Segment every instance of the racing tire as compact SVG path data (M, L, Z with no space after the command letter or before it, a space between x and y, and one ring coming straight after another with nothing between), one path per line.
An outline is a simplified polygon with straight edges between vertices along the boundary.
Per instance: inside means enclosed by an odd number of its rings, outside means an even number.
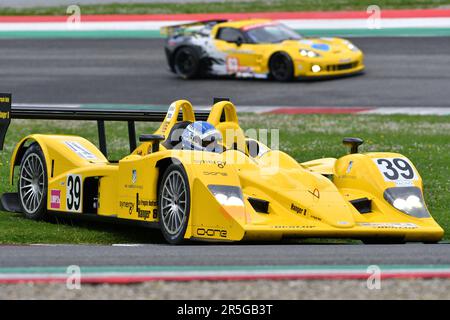
M184 240L190 214L190 190L188 177L182 165L176 164L171 164L167 169L162 177L158 192L158 212L159 224L163 235L167 242L171 244L181 244Z
M32 143L27 149L22 158L19 175L18 186L18 191L19 201L22 211L27 218L35 220L40 220L46 218L47 214L47 187L48 183L47 178L47 171L45 158L41 148L38 143Z
M280 52L275 54L271 57L269 61L269 65L270 77L276 81L285 82L292 81L294 77L294 66L293 62L291 58L288 54L283 52Z
M175 52L173 63L173 68L176 74L180 77L184 79L191 79L197 77L199 74L200 61L199 57L197 53L193 48L189 47L182 47Z

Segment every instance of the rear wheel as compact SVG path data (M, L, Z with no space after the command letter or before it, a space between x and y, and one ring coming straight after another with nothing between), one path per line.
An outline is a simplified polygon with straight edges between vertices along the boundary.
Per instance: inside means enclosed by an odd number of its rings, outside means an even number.
M185 79L189 79L194 78L198 75L199 71L199 58L197 52L193 49L189 47L182 47L176 51L174 58L174 69L177 75Z
M47 204L47 174L45 158L41 149L37 143L34 143L29 146L22 159L20 167L20 171L18 185L18 189L20 204L22 211L27 218L38 220L44 218L47 212L46 208Z
M159 189L159 197L158 202L159 210L159 222L164 238L171 244L179 244L183 242L185 233L187 228L190 210L190 189L187 175L184 169L181 165L173 164L168 167L163 176Z
M288 54L280 52L275 54L269 61L269 66L270 74L272 78L278 81L291 81L294 76L294 66L292 60Z

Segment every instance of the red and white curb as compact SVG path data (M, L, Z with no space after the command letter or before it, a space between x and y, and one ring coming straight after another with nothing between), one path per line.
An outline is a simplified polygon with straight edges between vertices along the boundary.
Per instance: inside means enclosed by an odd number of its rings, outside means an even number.
M427 266L423 267L417 266L376 267L352 266L338 266L326 268L322 266L283 266L261 267L257 266L235 267L212 267L167 267L168 271L164 271L164 267L101 267L81 268L80 274L66 273L62 267L60 271L45 272L47 268L35 268L21 269L16 272L12 268L5 271L0 270L0 284L13 284L30 282L39 283L57 283L66 282L76 276L81 283L138 283L152 281L234 281L257 280L343 280L366 279L374 275L382 279L428 279L433 278L450 279L450 266Z
M242 106L237 108L238 112L249 113L257 113L280 114L290 115L301 114L355 114L366 115L370 114L387 115L401 114L406 115L450 115L450 107L309 107L305 106L293 107L292 106L286 107L269 106L265 107Z
M375 17L373 12L359 11L313 12L285 12L263 13L233 13L211 14L169 14L127 15L83 15L81 6L81 14L80 23L73 23L74 19L67 16L0 16L0 32L15 31L138 31L157 31L163 26L174 24L186 23L194 21L216 19L228 19L232 20L254 18L265 18L278 20L295 29L302 30L317 29L329 30L381 28L381 29L400 28L450 28L450 9L397 10L381 10L379 16Z

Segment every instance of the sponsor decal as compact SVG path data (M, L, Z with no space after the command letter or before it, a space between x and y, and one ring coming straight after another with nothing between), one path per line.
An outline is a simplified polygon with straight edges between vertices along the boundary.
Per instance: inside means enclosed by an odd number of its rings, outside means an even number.
M135 206L136 205L132 202L126 201L120 201L119 204L120 208L128 208L129 212L130 216L131 215Z
M291 210L297 213L297 214L301 214L306 216L307 209L305 209L295 205L296 204L291 204Z
M225 230L217 229L213 229L197 228L196 233L199 236L218 237L223 238L227 238L227 231Z
M134 168L132 171L132 184L135 184L137 180L137 172Z
M52 189L50 192L50 208L53 209L60 209L61 205L61 190Z
M315 226L310 225L298 226L287 226L280 225L276 226L272 226L272 228L277 229L311 229L317 227Z
M350 161L347 168L346 173L347 174L349 174L351 170L353 165L353 161Z
M315 43L311 45L311 48L322 51L328 51L330 50L330 46L327 44Z
M225 172L210 172L206 171L202 173L207 176L218 176L216 175L223 176L227 176L229 175Z
M6 96L0 96L0 103L10 103L11 99L11 98L12 97L8 96L4 95Z
M365 227L370 227L383 229L384 228L403 229L415 229L419 227L416 224L412 223L359 223L358 225Z
M176 108L175 103L172 103L169 108L167 113L166 120L169 121L171 120L174 114Z
M157 201L153 200L148 200L140 199L139 194L138 192L136 195L136 211L138 215L139 218L143 218L145 220L154 215L156 211L151 208L142 208L145 207L153 207L157 206Z
M226 161L207 160L196 160L194 159L193 163L196 164L212 164L217 165L218 168L223 169L225 167L226 163Z
M0 119L9 119L10 117L10 113L8 112L0 112Z
M72 141L65 141L64 143L74 152L80 157L87 160L96 160L97 158L96 156L78 142Z
M319 199L320 199L320 191L316 188L312 191L308 190L309 193L312 194L314 198Z

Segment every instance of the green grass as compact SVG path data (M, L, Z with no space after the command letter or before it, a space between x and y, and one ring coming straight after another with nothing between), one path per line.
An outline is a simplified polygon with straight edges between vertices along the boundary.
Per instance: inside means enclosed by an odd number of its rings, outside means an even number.
M300 162L322 157L338 157L345 154L346 150L341 143L342 136L355 136L363 138L366 142L361 148L361 152L378 151L389 151L402 153L411 159L421 174L424 181L425 197L432 215L446 231L446 239L449 239L450 223L449 209L450 205L450 116L426 116L334 115L303 115L295 116L273 115L258 115L242 114L240 120L243 128L259 128L280 129L280 149L287 152ZM52 222L36 222L24 219L20 215L0 212L0 243L6 244L23 243L98 243L103 244L137 242L141 243L159 241L160 237L159 232L146 229L97 223L65 220L56 220ZM8 173L9 159L14 143L29 133L64 133L82 135L97 144L96 127L93 123L15 120L8 131L6 148L0 155L0 171L1 193L12 189L8 185ZM111 158L118 159L127 154L127 127L123 124L107 125L108 145ZM151 133L157 124L141 124L137 125L138 133Z
M253 0L255 1L211 3L184 3L180 4L172 3L140 4L118 4L96 5L82 5L82 14L152 14L193 13L211 13L234 12L263 12L286 11L320 11L343 10L365 10L369 5L376 4L383 9L400 9L423 8L432 8L441 6L450 5L450 0L377 0L375 3L371 0L335 0L333 1L323 0ZM66 7L40 7L38 8L0 8L0 15L66 15Z

